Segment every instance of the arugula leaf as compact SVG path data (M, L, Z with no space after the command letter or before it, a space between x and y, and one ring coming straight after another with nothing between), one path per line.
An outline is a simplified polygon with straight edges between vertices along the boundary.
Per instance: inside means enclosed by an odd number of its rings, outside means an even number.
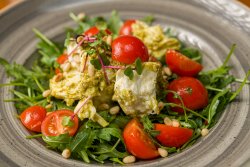
M123 141L122 132L120 129L116 128L102 128L104 129L100 129L98 133L98 137L102 139L107 141L111 141L111 136L113 136L121 140L122 141Z
M61 150L61 151L65 149L71 141L72 139L72 137L67 134L62 134L58 136L42 136L43 141L47 143L50 148L55 149Z
M131 67L127 67L124 71L124 74L128 77L129 77L130 80L132 80L134 76L134 75L133 71Z
M188 57L193 60L198 62L201 63L202 59L202 55L200 51L197 49L189 47L184 47L186 48L182 48L180 51L182 54Z
M62 124L64 127L68 126L69 127L73 127L74 126L74 122L72 121L70 116L64 116L62 120Z
M86 143L88 140L90 144L94 139L93 137L92 139L93 134L91 133L95 133L94 132L90 130L92 129L85 129L82 131L77 133L73 140L69 143L69 146L72 152L76 152L80 151L84 148L88 147L89 145L86 144ZM90 137L92 141L89 141L89 139Z

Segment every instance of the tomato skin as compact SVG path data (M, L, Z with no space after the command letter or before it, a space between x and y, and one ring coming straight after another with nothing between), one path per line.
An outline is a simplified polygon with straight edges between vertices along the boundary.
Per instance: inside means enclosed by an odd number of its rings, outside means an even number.
M132 35L132 24L136 23L136 20L126 20L121 28L120 27L119 35Z
M68 55L67 54L63 54L59 56L56 61L60 64L62 64L68 59Z
M128 64L132 64L138 58L140 58L142 62L144 62L148 61L149 57L148 51L147 48L141 40L133 36L129 35L123 35L125 36L120 36L113 41L112 44L112 59L118 61L122 63Z
M152 159L158 157L159 155L158 151L153 142L147 134L143 131L143 127L141 123L136 119L132 119L126 126L123 132L123 136L126 147L129 152L136 157L142 159Z
M155 130L161 131L160 132L160 134L156 136L157 140L159 140L162 145L169 147L180 147L187 142L191 138L193 134L193 130L191 129L186 128L178 127L169 126L164 124L155 124Z
M180 76L195 76L202 70L203 66L197 62L190 59L184 55L174 50L168 50L166 54L166 64L168 65L172 72L173 72L179 75Z
M84 35L89 36L89 37L97 35L99 33L99 29L95 26L94 26L90 28L84 32ZM108 34L111 34L111 31L108 29L107 29L104 31Z
M28 129L35 132L41 132L41 126L42 122L46 116L46 109L44 107L38 106L33 106L26 109L21 113L20 118L23 125Z
M61 134L69 133L70 136L73 136L76 132L78 128L78 119L76 115L72 120L74 123L73 127L66 127L62 125L62 121L65 115L66 116L70 116L70 117L74 114L71 110L61 109L63 110L58 110L53 112L46 116L46 117L42 123L41 130L43 135L46 136L58 136Z
M60 68L56 68L55 70L55 74L58 74L62 72Z
M192 77L180 77L170 83L167 89L173 91L175 91L181 97L185 107L190 109L195 110L203 108L208 105L208 93L206 89L203 85L199 80ZM172 93L168 93L166 97L166 101L169 102L177 104L182 105L181 101L177 98L174 98L174 94ZM179 107L173 107L172 110L181 113L183 113L183 109Z

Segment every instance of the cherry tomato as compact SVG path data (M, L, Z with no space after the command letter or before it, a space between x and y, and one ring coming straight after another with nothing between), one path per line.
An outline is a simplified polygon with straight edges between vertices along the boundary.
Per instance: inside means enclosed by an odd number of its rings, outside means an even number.
M202 65L197 62L192 60L180 53L174 50L168 50L166 54L166 63L172 71L180 76L194 76L198 74L202 69L203 68Z
M55 70L55 74L58 74L62 72L60 68L56 68Z
M136 23L136 20L126 20L128 21L124 22L123 26L120 28L119 35L132 35L132 24Z
M133 36L129 35L123 35L125 36L120 36L113 41L112 44L112 59L118 61L122 63L128 64L132 64L138 58L139 58L144 62L148 61L149 57L148 51L147 48L141 40Z
M84 36L85 35L90 37L98 34L99 33L99 29L95 26L94 26L90 28L84 32ZM111 31L108 29L107 29L104 31L108 34L111 34Z
M123 132L123 136L126 147L129 152L138 158L143 159L152 159L158 157L159 155L158 151L153 142L147 134L143 131L143 127L137 119L132 119L126 126Z
M194 110L204 108L208 103L208 94L206 89L201 82L197 79L190 77L180 77L170 83L167 89L173 91L175 91L181 98L183 102L185 107ZM180 105L182 105L180 99L176 98L173 93L168 93L166 97L166 101ZM183 113L183 109L179 107L173 107L172 110L181 113Z
M66 116L70 117L74 114L72 111L64 109L65 110L59 110L55 111L48 115L46 117L42 123L41 130L43 135L48 136L57 136L61 134L69 133L70 136L73 136L77 130L78 126L78 119L79 118L75 117L70 121L73 121L73 126L71 127L67 126L63 126L62 123L64 117Z
M59 56L56 61L60 64L63 64L68 58L67 54L63 54Z
M160 132L160 134L156 136L157 140L159 140L162 145L169 147L179 147L186 143L189 139L190 140L193 134L193 130L191 129L186 128L178 127L169 126L164 124L155 124L155 130L161 131Z
M20 116L21 121L24 126L28 129L35 132L41 132L41 126L42 122L46 116L46 109L44 107L38 106L33 106L24 110Z

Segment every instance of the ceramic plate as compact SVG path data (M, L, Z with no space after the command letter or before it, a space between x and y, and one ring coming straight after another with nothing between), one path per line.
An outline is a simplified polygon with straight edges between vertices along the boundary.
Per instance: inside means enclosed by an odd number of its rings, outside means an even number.
M229 63L233 66L232 73L239 78L243 78L246 72L250 67L250 47L249 43L250 39L250 18L248 10L234 1L222 0L215 0L211 1L203 0L135 0L90 0L53 0L47 1L34 0L24 2L2 14L0 18L0 55L9 61L24 64L36 49L34 45L38 42L32 31L33 26L37 28L47 36L56 40L63 41L64 27L75 26L75 23L70 19L68 15L71 10L75 13L84 12L92 16L102 15L107 18L113 9L118 10L123 19L134 18L141 18L150 14L154 15L156 19L155 23L172 28L178 33L181 40L190 45L197 47L203 52L205 65L205 69L216 67L220 65L229 51L230 46L236 42L237 48ZM193 167L211 166L216 167L247 165L247 161L250 155L250 113L249 102L250 90L249 86L245 86L237 99L227 107L219 120L217 125L213 128L207 137L201 139L193 146L178 154L162 159L136 162L133 166L149 167L154 166L163 166L174 167L178 166ZM60 154L45 148L44 144L35 139L29 140L24 138L30 133L24 128L16 117L16 110L13 103L4 103L3 99L9 99L13 96L10 92L11 87L2 87L0 91L0 166L11 166L46 167L50 166L57 167L61 166L70 167L97 166L97 164L86 164L82 162L74 160L63 159ZM1 67L0 76L1 83L7 83L9 80ZM234 91L238 85L233 83L232 88ZM113 164L105 164L104 166L109 166Z

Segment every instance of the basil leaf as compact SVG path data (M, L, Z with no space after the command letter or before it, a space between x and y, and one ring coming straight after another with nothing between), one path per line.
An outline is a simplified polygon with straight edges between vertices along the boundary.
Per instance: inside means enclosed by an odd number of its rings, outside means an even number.
M100 62L99 59L91 59L90 62L95 68L95 69L99 70L103 67L102 66Z
M140 58L137 58L135 62L136 70L136 71L140 76L142 74L143 66L142 68L142 63Z
M128 77L129 77L130 80L132 80L134 76L134 75L133 71L131 67L127 67L124 71L124 74Z
M69 127L73 127L74 126L74 122L72 121L70 116L64 116L62 120L62 124L64 127L68 126Z

